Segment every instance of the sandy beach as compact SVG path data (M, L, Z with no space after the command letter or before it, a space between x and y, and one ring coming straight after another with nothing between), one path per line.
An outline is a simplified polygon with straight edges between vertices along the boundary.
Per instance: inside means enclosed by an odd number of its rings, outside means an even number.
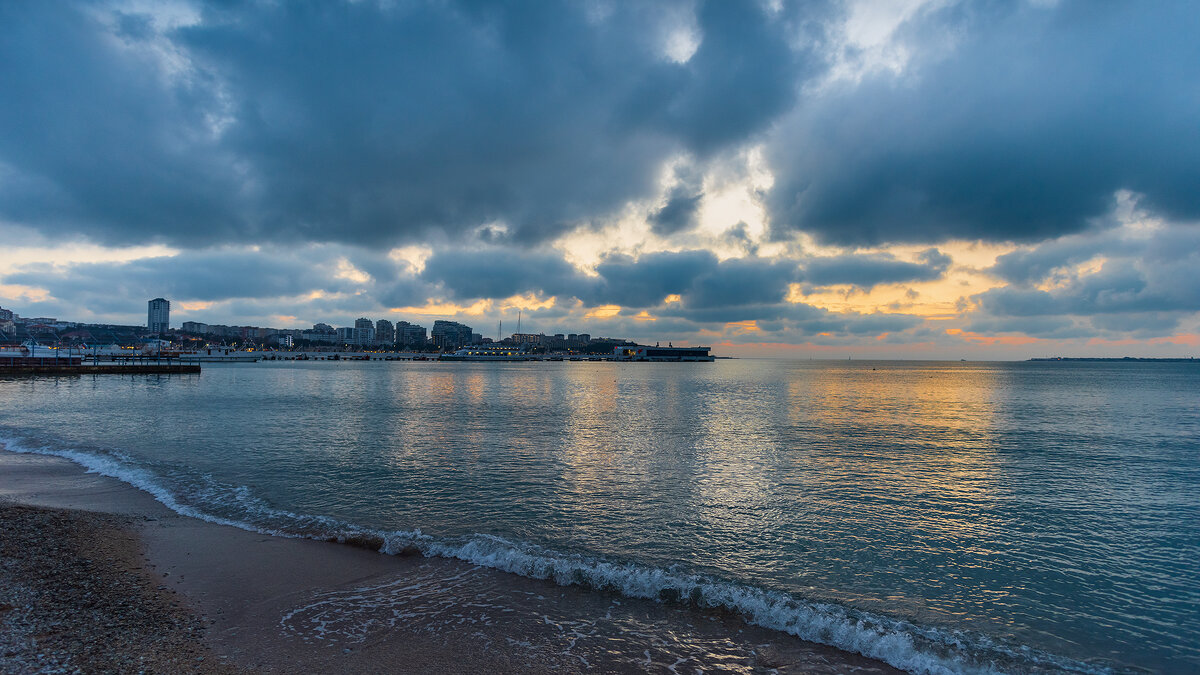
M0 452L0 516L3 520L4 573L0 606L0 670L11 672L389 672L668 672L689 664L725 672L898 672L884 664L746 625L735 617L627 598L515 576L449 560L384 555L349 545L270 536L177 515L141 491L54 457Z

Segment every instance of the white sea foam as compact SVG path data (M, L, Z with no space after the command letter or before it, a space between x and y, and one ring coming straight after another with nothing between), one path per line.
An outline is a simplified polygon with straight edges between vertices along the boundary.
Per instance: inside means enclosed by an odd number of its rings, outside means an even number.
M30 447L14 439L0 437L0 445L12 452L49 455L65 458L94 473L114 478L145 491L177 514L274 536L297 538L380 541L380 553L397 554L415 549L427 557L449 558L527 577L615 592L629 597L685 603L701 608L718 608L734 612L749 623L870 657L910 672L934 675L958 673L985 674L1012 671L1051 671L1077 673L1105 673L1107 669L1018 646L1003 645L980 634L927 627L834 604L806 600L783 593L685 573L558 552L490 535L478 534L460 539L438 539L419 530L387 532L361 528L338 520L272 508L254 496L248 488L207 485L190 496L201 505L187 504L169 490L152 471L117 453L100 453L68 448ZM204 509L233 501L246 520L219 515Z

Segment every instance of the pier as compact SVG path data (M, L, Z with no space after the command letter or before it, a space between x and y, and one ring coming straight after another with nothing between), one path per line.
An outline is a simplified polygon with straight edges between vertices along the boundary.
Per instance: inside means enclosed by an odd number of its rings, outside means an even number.
M135 363L86 363L79 357L54 358L50 357L0 356L0 376L15 375L54 375L121 374L125 375L144 374L197 374L201 372L200 366L193 364L181 364L177 360L143 361Z

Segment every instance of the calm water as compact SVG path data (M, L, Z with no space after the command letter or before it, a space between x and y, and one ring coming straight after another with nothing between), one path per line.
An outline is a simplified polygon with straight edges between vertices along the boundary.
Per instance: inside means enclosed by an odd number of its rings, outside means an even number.
M10 448L60 453L146 488L180 511L276 531L319 535L362 532L378 536L389 552L408 546L530 576L609 589L623 594L733 609L751 622L925 672L1128 670L1175 672L1200 670L1200 364L825 362L742 360L702 364L502 364L371 362L206 365L202 376L0 379L0 436Z

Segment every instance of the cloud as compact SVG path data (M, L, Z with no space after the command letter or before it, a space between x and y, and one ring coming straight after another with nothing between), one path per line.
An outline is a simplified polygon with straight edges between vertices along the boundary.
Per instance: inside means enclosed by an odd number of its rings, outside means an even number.
M660 236L669 236L692 226L704 193L692 193L689 189L677 188L672 191L666 204L660 209L652 213L649 219L652 231Z
M1 292L35 303L21 311L93 316L138 316L150 296L211 303L216 315L265 322L279 316L335 321L407 307L498 313L499 299L526 294L553 303L528 312L538 326L632 334L720 335L739 341L920 341L948 345L947 326L978 335L1121 339L1193 330L1200 305L1200 135L1197 10L1185 1L1144 5L1061 2L919 3L895 13L865 37L845 2L745 3L692 0L668 3L494 4L457 0L202 3L165 6L117 3L0 3L0 226L13 252L0 257ZM809 298L865 310L845 313L787 301L790 284L805 288L854 287L841 297L821 290ZM940 312L938 320L865 311L872 307ZM880 251L889 243L915 244L912 258ZM621 314L600 319L595 308L614 305ZM955 320L945 317L956 295L963 295ZM92 256L126 262L64 263ZM829 247L812 256L808 236Z
M691 287L682 294L683 305L691 309L706 309L738 307L782 303L790 283L796 280L796 265L789 261L748 257L722 261L714 270L695 279Z
M981 313L972 319L977 324L987 323L1006 332L1030 329L1025 319L1040 318L1050 321L1049 327L1032 328L1034 335L1059 334L1054 322L1064 329L1066 320L1080 319L1096 334L1124 333L1149 336L1173 330L1185 316L1194 315L1200 304L1200 278L1194 271L1200 268L1200 230L1187 226L1175 226L1153 231L1116 236L1108 232L1090 239L1076 237L1050 242L1000 258L997 268L1011 280L1035 281L1052 275L1056 283L1043 289L1026 284L997 287L975 296ZM1097 267L1077 268L1071 263L1096 257L1103 261Z
M601 280L590 295L582 299L592 304L614 304L634 308L657 306L669 295L683 294L689 290L699 277L713 273L718 267L718 260L712 252L704 250L696 250L673 253L659 253L645 254L636 259L623 255L608 256L595 269Z
M1024 335L1046 339L1072 339L1095 335L1095 330L1084 321L1058 316L996 317L979 316L973 319L962 329L969 333L985 335Z
M804 264L803 279L814 286L851 285L868 289L881 284L929 281L941 278L952 261L950 257L942 253L934 247L918 254L918 262L907 262L898 260L890 254L851 254L813 258Z
M678 156L708 157L764 131L795 100L796 82L820 62L808 47L793 48L789 24L757 4L713 2L676 5L615 5L602 12L587 4L491 5L463 2L384 3L336 0L317 4L256 2L202 5L197 22L172 26L155 18L80 4L9 3L0 10L6 38L0 46L0 219L81 234L110 245L153 240L183 247L274 241L351 243L366 246L418 241L447 242L486 223L503 222L513 242L544 241L658 193L661 168ZM685 63L670 59L663 49L669 35L683 19L694 23L700 44ZM675 202L676 217L684 217L687 203Z
M954 3L917 14L897 31L895 49L912 55L902 71L870 71L860 80L838 80L808 99L784 122L768 147L776 182L768 197L775 236L786 237L796 229L812 233L826 243L870 246L886 242L934 242L950 238L1029 242L1080 231L1113 208L1115 192L1124 189L1143 195L1142 207L1172 219L1200 218L1200 140L1193 121L1200 116L1200 100L1185 83L1200 80L1200 43L1194 39L1198 16L1191 3L1107 4L1068 0L1057 3Z
M4 284L17 284L46 290L53 300L46 304L47 310L70 316L108 317L138 315L147 299L163 296L177 303L176 312L186 302L217 303L224 314L251 307L255 317L280 314L313 317L312 321L326 320L356 311L380 311L388 307L420 305L437 290L395 261L348 247L312 246L294 249L245 249L223 248L185 251L173 256L157 256L117 262L79 263L65 265L27 264L0 279Z
M503 298L525 293L556 295L580 295L583 276L557 253L529 251L511 248L492 247L478 250L463 250L449 249L435 252L426 262L421 278L426 282L439 284L455 298L467 300L483 298Z
M0 43L0 134L0 218L62 233L86 233L106 242L137 243L166 238L184 245L230 239L246 224L238 176L207 129L207 114L220 106L215 89L201 78L170 77L150 50L133 47L144 24L122 20L115 35L104 28L84 4L5 3L0 10L5 37Z
M720 261L708 250L651 253L635 258L624 255L609 255L596 266L596 277L588 276L567 263L559 253L551 251L527 251L511 247L490 247L476 250L446 250L436 252L426 263L420 279L448 291L451 297L463 300L504 297L525 293L579 299L589 306L617 305L632 309L659 307L671 294L680 296L681 307L694 311L721 309L727 314L753 312L753 306L782 304L790 283L796 279L795 262L750 257Z
M997 257L995 264L987 271L1011 283L1018 284L1036 283L1049 278L1054 271L1087 261L1105 249L1105 242L1095 238L1065 238L1044 243L1033 248L1020 249Z
M293 295L317 289L333 292L348 290L353 286L350 282L338 279L335 262L315 258L302 252L287 253L219 250L185 252L177 256L143 258L127 262L88 263L71 265L67 269L49 265L28 266L4 279L6 283L26 285L47 289L55 297L78 299L89 298L94 301L107 295L123 298L169 296L180 301L262 297Z

